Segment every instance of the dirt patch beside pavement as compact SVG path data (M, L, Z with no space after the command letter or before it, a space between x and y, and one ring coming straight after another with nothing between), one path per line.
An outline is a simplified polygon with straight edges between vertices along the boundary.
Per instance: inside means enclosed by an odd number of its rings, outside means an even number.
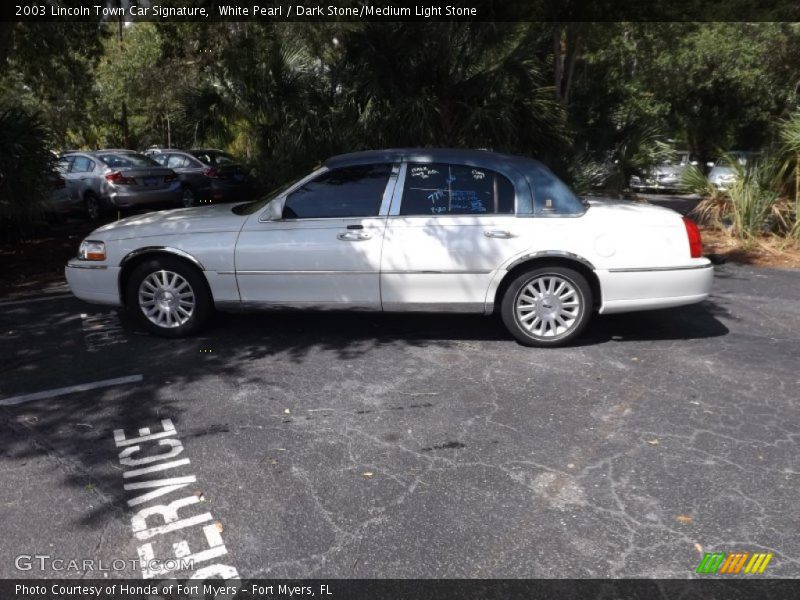
M743 242L718 229L701 227L704 249L704 254L719 262L731 262L756 266L800 269L800 242L794 240L772 236L766 236L755 239L748 243Z

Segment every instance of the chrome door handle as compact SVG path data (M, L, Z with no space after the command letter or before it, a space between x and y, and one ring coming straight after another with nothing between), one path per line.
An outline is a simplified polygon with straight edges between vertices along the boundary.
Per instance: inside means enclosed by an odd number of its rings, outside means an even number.
M489 238L494 238L507 239L511 238L516 237L513 233L503 230L490 230L484 232L484 235Z
M355 242L368 240L372 237L370 233L359 231L350 231L343 233L339 233L336 238L341 241L350 241Z

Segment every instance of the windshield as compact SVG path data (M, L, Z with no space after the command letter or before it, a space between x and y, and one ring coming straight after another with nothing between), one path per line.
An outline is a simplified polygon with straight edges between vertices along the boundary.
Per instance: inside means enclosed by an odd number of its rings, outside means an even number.
M131 153L109 153L107 154L98 154L97 157L107 165L112 168L123 168L142 167L161 166L150 158L141 154Z

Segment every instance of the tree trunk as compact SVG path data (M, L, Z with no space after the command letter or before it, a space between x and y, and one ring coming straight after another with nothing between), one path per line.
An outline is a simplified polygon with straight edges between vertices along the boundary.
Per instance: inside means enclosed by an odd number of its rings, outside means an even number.
M564 67L564 56L562 50L562 37L563 29L560 24L555 24L553 32L553 45L554 67L554 87L555 97L557 101L562 102L562 97L561 93Z
M569 103L574 74L576 60L579 54L580 40L580 23L571 22L564 25L556 24L553 33L554 71L555 95L558 102L565 106Z

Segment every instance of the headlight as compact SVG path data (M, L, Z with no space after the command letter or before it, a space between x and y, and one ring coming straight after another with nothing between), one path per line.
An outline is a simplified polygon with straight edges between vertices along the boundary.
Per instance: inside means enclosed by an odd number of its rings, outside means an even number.
M85 240L80 244L78 258L82 260L97 261L104 261L106 258L105 245L103 241Z

